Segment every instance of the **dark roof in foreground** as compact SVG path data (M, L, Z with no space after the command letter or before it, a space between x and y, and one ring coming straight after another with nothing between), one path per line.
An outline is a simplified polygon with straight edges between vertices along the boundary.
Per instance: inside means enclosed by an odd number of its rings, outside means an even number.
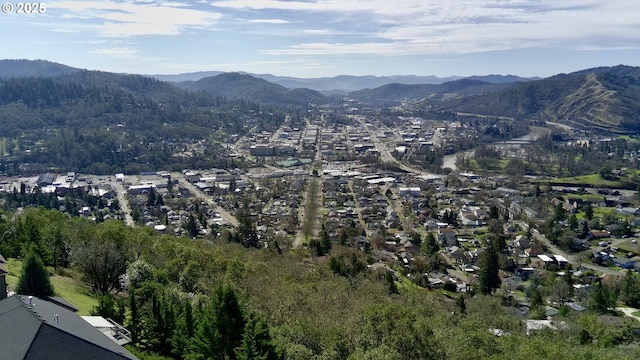
M0 351L2 358L11 359L84 360L103 359L108 360L137 359L134 355L110 339L79 316L66 308L45 300L33 297L32 301L33 305L29 305L29 297L16 295L0 301Z

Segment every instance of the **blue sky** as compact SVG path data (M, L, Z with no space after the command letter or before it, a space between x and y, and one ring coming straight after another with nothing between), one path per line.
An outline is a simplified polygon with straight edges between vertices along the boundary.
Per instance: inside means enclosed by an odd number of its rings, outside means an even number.
M238 71L300 77L315 77L340 75L460 75L513 74L523 76L546 76L592 67L622 64L640 66L640 3L636 0L308 0L134 1L113 0L109 1L45 1L46 12L32 14L0 13L0 59L45 59L84 69L146 74L172 74L205 70Z

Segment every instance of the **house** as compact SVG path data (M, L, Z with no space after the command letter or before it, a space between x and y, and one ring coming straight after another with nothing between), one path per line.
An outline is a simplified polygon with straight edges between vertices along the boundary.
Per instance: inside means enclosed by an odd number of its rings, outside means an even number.
M515 271L515 275L520 277L524 280L527 280L530 276L534 274L535 270L534 268L530 267L524 267L520 268L516 268Z
M551 256L553 257L560 268L564 268L568 263L569 261L565 257L556 254Z
M457 235L454 229L448 228L439 228L438 231L438 240L442 245L451 246L457 245Z
M635 261L626 257L620 257L616 256L616 257L612 259L613 266L614 265L624 269L633 269L635 265Z
M473 212L469 211L462 211L462 209L459 213L459 216L461 220L462 225L467 226L479 226L480 224L478 218Z
M531 244L531 239L526 235L517 235L514 240L513 245L519 248L524 249L529 248Z
M606 230L591 230L588 237L597 239L606 238L610 237L610 232Z
M640 208L628 207L617 208L617 212L624 215L640 215Z
M46 173L39 176L36 183L40 187L49 186L47 185L52 185L55 179L55 175L50 173Z
M525 325L525 332L527 336L532 335L533 331L536 331L545 329L556 330L560 329L563 330L568 329L567 323L563 321L557 322L550 320L526 320Z
M540 255L538 255L538 259L540 259L544 264L544 265L546 269L549 265L554 264L556 263L555 259L552 258L552 257L542 254Z
M93 326L62 303L49 298L45 299L16 295L0 301L0 347L2 351L2 358L19 360L17 359L102 359L109 360L138 359L136 357L110 337Z

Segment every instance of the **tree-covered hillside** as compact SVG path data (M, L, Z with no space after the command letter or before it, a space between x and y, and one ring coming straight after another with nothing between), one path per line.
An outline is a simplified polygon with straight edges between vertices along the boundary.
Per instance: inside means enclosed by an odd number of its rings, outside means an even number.
M546 79L518 84L508 89L481 95L455 99L435 106L444 109L479 114L558 122L577 128L619 133L634 133L640 129L638 113L640 109L640 68L625 66L607 67L584 70L569 74L560 74Z
M236 100L241 99L253 101L258 103L282 106L293 105L323 104L329 102L328 98L316 91L303 88L291 89L249 75L237 73L224 73L216 76L204 78L194 82L184 82L179 85L186 89L198 91L204 91L210 94Z
M242 134L252 128L269 130L285 121L285 113L276 109L265 108L259 104L243 100L228 100L201 92L197 93L179 89L169 84L141 76L82 71L54 78L26 77L0 80L0 126L5 158L4 162L14 164L5 172L17 174L19 163L38 163L41 169L30 169L35 172L51 169L97 173L151 169L171 164L171 154L189 150L184 146L214 137L222 141L227 134Z
M384 85L378 88L361 90L349 93L349 97L354 99L363 101L380 100L392 100L399 101L405 99L412 99L416 100L426 98L433 100L440 100L445 97L454 97L481 94L500 90L511 87L514 83L491 83L478 80L466 79L462 79L438 84L425 84L409 85L396 83Z
M617 66L590 69L568 74L562 74L541 80L522 83L505 90L481 95L452 100L437 106L438 108L477 114L501 116L557 122L580 128L619 133L634 133L640 131L640 77L640 67Z

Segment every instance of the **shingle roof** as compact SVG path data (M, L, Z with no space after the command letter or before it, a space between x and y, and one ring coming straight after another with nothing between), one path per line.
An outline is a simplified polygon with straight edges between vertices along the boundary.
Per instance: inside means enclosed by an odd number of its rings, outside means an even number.
M33 298L33 306L30 306L28 298L24 296L14 296L0 301L0 347L3 357L10 359L55 359L79 360L106 359L138 359L132 354L111 340L73 312L54 303L41 299Z

